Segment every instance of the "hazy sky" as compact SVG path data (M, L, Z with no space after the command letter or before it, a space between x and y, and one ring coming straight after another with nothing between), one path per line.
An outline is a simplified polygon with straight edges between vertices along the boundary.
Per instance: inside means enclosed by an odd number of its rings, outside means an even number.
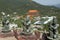
M60 0L32 0L35 1L41 4L46 5L51 5L60 4Z

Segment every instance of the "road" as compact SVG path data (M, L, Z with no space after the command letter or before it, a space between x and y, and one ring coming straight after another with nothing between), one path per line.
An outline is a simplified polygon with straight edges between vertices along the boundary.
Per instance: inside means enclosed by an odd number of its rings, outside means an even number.
M16 40L16 38L12 37L8 37L4 38L0 38L0 40Z

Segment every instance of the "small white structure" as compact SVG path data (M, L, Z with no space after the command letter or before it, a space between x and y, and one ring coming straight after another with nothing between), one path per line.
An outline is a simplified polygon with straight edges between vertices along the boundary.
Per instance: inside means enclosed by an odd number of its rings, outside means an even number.
M4 14L6 13L2 12L1 11L2 15L6 15Z
M14 28L17 28L19 26L17 24L13 23L11 24L10 22L9 27L10 30Z

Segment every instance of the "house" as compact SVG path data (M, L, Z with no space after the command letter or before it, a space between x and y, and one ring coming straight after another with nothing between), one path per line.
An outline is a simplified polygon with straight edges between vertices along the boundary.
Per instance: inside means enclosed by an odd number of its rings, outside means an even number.
M34 17L39 16L39 11L37 10L29 10L27 14L28 17L29 15L31 19Z

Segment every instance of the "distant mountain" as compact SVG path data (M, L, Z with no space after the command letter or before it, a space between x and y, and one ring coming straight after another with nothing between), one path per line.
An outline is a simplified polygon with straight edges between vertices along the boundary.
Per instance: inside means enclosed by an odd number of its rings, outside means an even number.
M60 4L56 4L55 6L59 8L60 8Z

